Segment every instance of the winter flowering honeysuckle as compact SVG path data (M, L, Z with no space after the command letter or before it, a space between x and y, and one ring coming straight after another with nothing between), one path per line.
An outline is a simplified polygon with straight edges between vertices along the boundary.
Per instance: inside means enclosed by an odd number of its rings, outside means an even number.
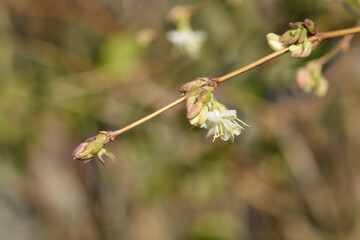
M179 90L182 95L181 97L154 112L124 127L114 131L104 131L80 144L73 152L73 159L86 162L90 161L97 154L101 163L106 166L102 156L105 155L115 161L115 157L104 148L105 144L113 140L118 136L123 133L159 115L185 101L186 101L187 115L191 125L207 129L209 136L213 135L213 141L217 138L234 141L235 136L239 135L245 126L250 127L238 118L235 110L230 110L216 100L214 96L214 89L221 83L250 70L286 53L292 45L303 44L304 49L299 54L301 58L308 49L307 42L311 42L314 49L314 44L318 44L327 39L345 36L350 38L338 47L336 47L335 51L326 57L321 57L321 66L331 58L338 52L344 49L351 40L352 35L360 33L360 26L327 32L319 33L312 21L306 20L302 23L295 23L290 26L297 28L306 28L308 32L306 38L303 30L292 32L288 40L283 36L274 38L270 40L284 44L284 49L281 44L274 48L281 49L249 64L215 79L205 78L198 78L190 82L183 85ZM300 87L307 91L315 91L321 95L327 87L327 82L322 81L321 76L317 76L317 81L322 83L313 85L311 77L311 71L305 69L303 72L299 71L299 76L298 80ZM313 72L321 75L321 71L318 66ZM294 42L288 47L283 41ZM293 52L299 51L295 46Z
M114 163L116 159L114 155L104 148L104 145L109 142L113 140L111 135L109 132L105 131L101 131L98 135L89 138L79 145L73 152L73 159L76 160L84 161L84 163L86 163L90 161L95 155L98 155L99 160L104 167L107 167L104 160L103 160L102 156L105 155L110 158Z
M207 129L209 130L207 136L213 135L213 141L219 137L225 141L229 140L234 141L234 136L239 135L244 128L243 126L250 126L238 119L235 110L229 110L222 104L217 101L214 96L215 84L214 80L207 78L199 78L183 85L179 90L180 93L186 97L187 118L188 118L191 125Z
M274 51L278 51L288 47L292 57L300 58L304 58L310 55L312 50L318 45L316 43L312 44L308 39L309 36L317 34L317 29L315 24L309 19L305 19L304 22L298 22L289 24L292 29L287 31L282 35L280 36L276 34L272 33L267 34L267 40L269 45Z

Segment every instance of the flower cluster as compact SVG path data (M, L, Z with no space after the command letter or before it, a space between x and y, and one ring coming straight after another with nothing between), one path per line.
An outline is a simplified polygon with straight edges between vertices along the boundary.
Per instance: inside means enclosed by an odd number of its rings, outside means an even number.
M192 58L198 58L200 55L202 45L206 39L207 35L205 31L199 30L194 31L191 27L190 22L190 18L193 13L193 7L187 7L175 6L169 13L168 17L170 21L175 22L177 26L177 29L168 31L166 35L167 38L181 54L188 56Z
M269 45L274 51L278 51L284 48L289 47L289 51L291 52L292 57L304 58L310 55L312 50L316 47L316 44L312 44L308 39L309 36L314 35L318 33L316 26L313 21L309 19L306 19L302 22L290 23L290 27L294 29L292 29L287 31L281 36L274 33L267 34L267 40Z
M201 47L207 36L206 32L200 30L194 31L190 29L186 30L171 30L167 32L166 36L167 38L174 46L179 52L192 58L197 58L201 55L200 54Z
M207 137L213 136L213 142L217 138L227 141L229 140L234 141L235 136L240 135L241 131L244 130L244 126L250 127L238 118L235 110L230 110L224 105L218 102L213 95L216 85L214 81L208 78L199 78L183 85L179 90L180 93L186 97L186 101L187 117L191 125L206 129L208 130Z
M312 92L313 92L315 96L319 97L323 97L326 93L328 89L329 84L325 77L322 74L322 65L321 61L318 61L314 60L309 62L303 67L298 70L296 77L297 82L300 89L307 93Z
M98 135L89 138L79 145L73 152L73 159L76 160L84 161L84 163L90 162L92 158L96 155L98 156L99 160L104 167L107 167L104 160L103 160L102 156L105 155L110 158L114 163L116 159L114 155L104 148L104 145L108 143L113 140L111 135L109 132L105 131L101 131Z

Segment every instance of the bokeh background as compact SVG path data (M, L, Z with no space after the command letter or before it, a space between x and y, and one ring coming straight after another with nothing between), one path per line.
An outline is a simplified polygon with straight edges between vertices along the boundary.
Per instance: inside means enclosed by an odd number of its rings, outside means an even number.
M330 83L329 93L322 99L300 92L295 81L296 72L306 61L320 57L335 45L340 39L327 40L307 59L294 59L287 54L222 84L215 93L219 101L238 111L238 117L252 125L233 143L205 138L206 130L191 127L186 118L184 103L121 135L106 147L117 156L117 163L108 162L109 168L104 169L96 159L87 164L72 160L71 151L85 139L102 130L116 130L178 99L177 89L184 83L200 76L217 77L232 71L272 52L267 45L265 35L269 32L284 33L289 22L312 18L322 31L353 27L358 19L335 1L315 0L241 0L191 1L151 0L1 0L0 8L0 238L16 240L54 239L81 240L113 239L144 240L182 239L191 240L281 240L360 239L360 48L359 37L354 38L348 52L337 56L325 65L324 74ZM190 19L193 29L207 31L207 38L199 58L193 59L178 53L166 38L166 32L176 27L166 17L171 8L179 4L201 4L201 9ZM355 8L359 8L359 1L347 1Z

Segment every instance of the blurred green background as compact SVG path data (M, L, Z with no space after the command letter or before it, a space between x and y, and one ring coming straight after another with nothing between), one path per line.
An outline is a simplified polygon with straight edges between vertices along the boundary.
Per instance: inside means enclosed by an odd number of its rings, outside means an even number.
M267 45L265 35L269 32L284 33L290 21L315 20L321 32L352 27L358 21L336 1L316 0L225 0L211 1L131 0L1 0L0 7L0 239L23 240L41 239L94 240L98 239L159 240L176 239L185 240L281 240L360 239L360 107L360 49L359 37L354 38L349 51L338 56L326 65L324 73L330 83L329 93L322 99L300 92L295 81L296 70L307 61L321 56L337 43L339 39L327 40L307 59L294 59L287 54L222 84L215 93L219 101L238 111L239 118L252 125L233 143L205 138L206 130L191 127L187 120L184 103L121 135L106 147L117 156L117 163L108 162L110 169L104 169L96 159L87 164L72 160L71 151L85 139L102 130L116 130L178 99L177 87L199 76L217 77L243 66L272 52ZM194 29L206 31L208 36L198 60L177 54L166 38L166 32L176 27L167 18L169 10L177 4L205 4L190 21ZM359 1L347 1L355 7L359 7ZM152 41L145 41L139 36L147 36Z

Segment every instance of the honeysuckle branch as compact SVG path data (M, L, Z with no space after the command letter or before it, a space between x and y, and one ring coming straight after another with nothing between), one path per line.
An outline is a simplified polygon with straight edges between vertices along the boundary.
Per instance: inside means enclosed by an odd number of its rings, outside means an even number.
M284 48L284 49L272 53L245 66L234 71L217 78L214 81L218 84L223 82L229 79L239 75L252 69L288 52L290 48ZM129 130L155 117L177 105L182 102L185 101L185 97L182 97L162 108L139 120L125 127L115 131L109 132L113 140L114 138L120 134ZM319 41L320 43L324 40L328 39L333 38L360 33L360 26L352 28L339 30L327 32L320 33L308 39L312 42Z
M246 66L227 74L215 79L214 81L218 84L222 82L238 75L254 68L262 64L283 54L287 52L289 48L285 48L285 49L272 53ZM111 137L113 141L118 135L131 129L153 118L170 109L180 103L186 100L185 97L181 97L175 101L143 118L142 118L135 122L125 127L115 131L111 131L108 133L112 136Z
M188 96L185 95L162 108L139 120L132 123L125 127L115 131L102 131L97 135L88 139L76 148L73 153L73 159L81 160L88 162L93 156L97 154L102 164L106 166L104 161L102 159L102 155L105 155L114 160L114 156L106 150L103 146L113 140L119 135L157 116L186 100ZM233 135L239 135L243 125L248 126L243 122L236 118L236 112L232 110L227 110L226 107L212 99L212 103L216 105L214 112L208 116L211 116L213 121L208 127L211 131L215 133L214 139L221 136L227 139L233 139ZM234 71L219 77L211 79L207 78L199 78L199 81L206 81L215 86L227 80L250 70L288 52L291 46L290 46L270 54L247 65ZM360 26L351 28L327 32L318 32L313 36L307 38L307 41L320 44L323 41L327 39L360 33ZM212 91L205 89L201 86L199 91L203 91L206 95ZM224 128L226 128L227 132L223 133ZM213 104L211 108L214 108Z
M284 48L283 50L277 51L262 58L256 61L236 70L232 72L217 78L215 81L219 84L220 83L234 77L250 70L256 67L289 51L289 48ZM347 35L352 35L358 33L360 33L360 26L352 28L339 30L327 32L323 32L323 33L320 32L315 36L309 38L309 41L314 42L318 41L320 43L325 40L327 39L339 37Z

